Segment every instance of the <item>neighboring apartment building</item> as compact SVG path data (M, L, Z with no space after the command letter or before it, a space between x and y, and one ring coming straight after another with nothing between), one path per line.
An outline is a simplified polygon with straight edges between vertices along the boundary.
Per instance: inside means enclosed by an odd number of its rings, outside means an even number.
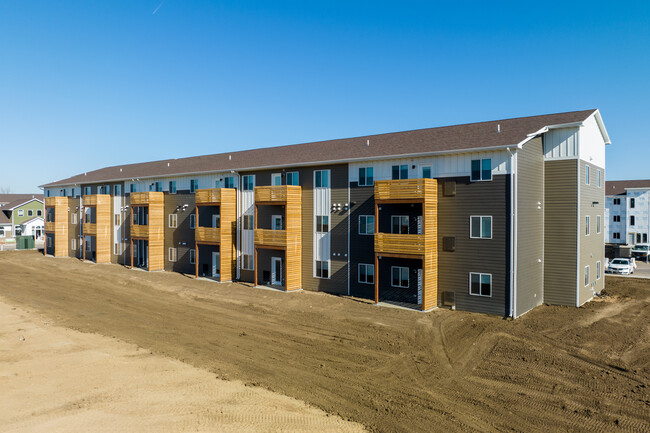
M626 244L632 246L636 244L647 244L650 231L650 179L645 180L606 181L606 200L605 217L606 243L619 244Z
M44 221L43 214L44 210L43 195L27 194L0 194L0 238L7 239L23 235L33 236L37 239L41 239L43 235Z
M458 309L516 317L543 303L579 306L603 289L604 239L603 235L605 147L610 141L598 110L581 111L451 126L104 168L45 185L47 254L77 257L149 269L189 273L222 281L240 280L289 290L304 289L369 298L379 302L394 302L426 310L442 305L454 305Z

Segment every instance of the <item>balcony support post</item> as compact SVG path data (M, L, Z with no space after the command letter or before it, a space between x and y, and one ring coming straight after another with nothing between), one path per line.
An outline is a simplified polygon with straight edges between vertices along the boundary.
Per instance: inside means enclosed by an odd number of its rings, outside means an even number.
M254 286L257 286L258 284L257 265L257 261L258 251L257 247L254 247Z
M375 272L374 279L375 284L374 285L374 297L375 303L376 305L379 301L379 271L378 260L378 256L379 255L375 254L374 265Z
M199 252L198 243L195 242L195 278L198 278L198 270L199 256Z

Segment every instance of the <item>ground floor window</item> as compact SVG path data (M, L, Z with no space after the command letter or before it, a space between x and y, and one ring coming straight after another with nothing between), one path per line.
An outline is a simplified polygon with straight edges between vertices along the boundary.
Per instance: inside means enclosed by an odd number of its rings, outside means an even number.
M391 266L391 272L392 278L391 285L394 287L409 288L409 267L403 267Z
M596 278L597 280L600 279L601 275L601 263L599 260L596 264Z
M5 233L4 229L5 231L4 227L0 227L0 237L5 237Z
M469 273L470 284L469 291L470 295L489 297L491 297L492 274L474 273Z
M177 248L169 248L169 261L172 262L176 262L177 260Z
M76 239L71 239L71 248L72 250L76 250Z
M248 254L243 254L242 257L242 269L247 270L253 270L254 263L253 256Z
M614 238L612 239L620 239L620 232L614 232L612 237Z
M317 260L316 263L316 275L314 275L318 278L322 278L326 279L329 278L329 262L327 261L321 261Z
M196 260L196 253L195 249L190 249L190 264L195 264Z
M590 266L586 266L585 268L584 281L585 279L584 285L587 286L589 285L589 278Z
M358 283L374 284L374 264L358 264Z

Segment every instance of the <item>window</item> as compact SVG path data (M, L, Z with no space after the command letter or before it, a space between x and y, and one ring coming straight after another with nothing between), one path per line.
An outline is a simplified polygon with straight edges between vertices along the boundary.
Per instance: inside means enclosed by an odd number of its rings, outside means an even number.
M613 222L620 222L620 216L618 215L614 215L613 218Z
M286 175L286 185L299 185L299 174L296 170L295 172L287 172Z
M392 178L393 180L404 179L408 179L408 165L395 165L393 166L392 167Z
M191 179L190 182L190 193L195 193L195 192L198 187L198 179Z
M585 222L586 224L585 235L589 235L590 233L590 216L586 216Z
M316 264L316 273L315 277L317 278L321 278L325 279L329 278L329 262L327 261L318 261L317 259Z
M585 168L585 184L588 185L590 184L590 168L591 167L587 166Z
M470 216L470 238L488 239L492 238L492 216Z
M630 198L630 208L635 208L635 198Z
M409 287L409 267L401 267L391 266L391 273L392 277L391 286L396 287L405 288Z
M329 230L329 216L316 216L316 231L322 233L327 233Z
M33 210L29 209L27 212L28 216L33 216Z
M601 216L599 215L597 215L597 234L600 234L601 232Z
M614 232L613 235L613 239L620 239L620 232Z
M71 213L71 223L72 225L76 225L77 223L77 214L75 213Z
M136 186L133 182L131 185L130 183L130 192L132 193L136 192Z
M177 189L176 188L176 181L169 181L169 193L172 194L176 194Z
M83 195L90 195L91 193L91 188L90 186L86 186L85 188L84 186L84 190Z
M613 204L616 205L620 205L621 201L620 198L616 198L614 199L613 200Z
M597 171L597 187L601 187L601 172L598 168Z
M641 243L641 233L637 233L636 236L636 243Z
M37 210L37 216L42 216L42 210L38 209L40 210Z
M315 187L320 188L329 188L329 170L316 170L315 172L314 170L315 182L314 180Z
M55 208L49 207L50 208L46 208L46 222L55 222Z
M65 197L66 195L67 197L67 193L66 189L61 189L60 192L61 196Z
M471 160L471 181L487 181L492 180L492 170L491 159L487 159Z
M432 178L432 169L431 165L422 165L421 168L422 174L422 178L428 178L428 179Z
M176 228L177 226L177 214L169 214L169 228Z
M584 285L587 286L589 285L589 278L590 266L586 266L585 268L584 279Z
M195 264L196 260L196 250L194 249L190 249L190 264Z
M0 237L5 237L5 229L4 227L0 227Z
M409 234L409 216L391 216L391 233L396 234Z
M375 225L374 219L374 215L359 215L359 235L374 235Z
M242 256L242 269L247 270L252 270L254 266L254 262L253 257L252 255L244 254Z
M76 239L72 238L74 239L71 239L71 248L72 250L76 250L77 246L76 248Z
M49 194L51 194L50 190L46 190L46 197L50 197L51 195Z
M273 173L271 176L271 185L273 186L277 186L282 185L282 177L281 173Z
M254 216L252 215L244 215L243 218L243 229L246 230L253 230L254 228Z
M601 275L601 263L599 260L596 264L596 280L600 279Z
M156 193L157 192L161 192L163 190L162 186L162 182L160 181L156 181L154 185Z
M114 226L120 226L121 222L121 215L119 214L114 214Z
M254 188L254 175L247 175L242 177L243 185L243 190L246 191L252 191Z
M120 255L121 253L121 244L119 243L114 243L114 255Z
M25 210L21 209L19 210L18 211L18 216L20 217L24 216L24 211Z
M373 173L373 167L362 167L360 168L359 169L359 178L358 185L361 186L371 186L374 184Z
M272 215L272 230L283 230L282 217L282 215Z
M630 225L633 226L635 225L635 216L630 216Z
M122 190L121 185L117 184L113 187L114 192L114 196L121 196L122 192Z
M470 281L469 294L476 296L491 297L491 290L492 276L491 274L475 273L469 273Z
M358 282L368 284L374 284L374 264L358 264Z
M168 258L170 262L176 262L177 260L177 248L170 247L169 250L169 256Z
M642 242L645 243L649 242L648 241L648 235L647 233L643 233L643 238Z
M224 188L235 188L234 179L234 177L232 176L228 176L224 178Z
M196 223L196 215L197 214L193 213L191 214L190 215L190 229L195 229Z

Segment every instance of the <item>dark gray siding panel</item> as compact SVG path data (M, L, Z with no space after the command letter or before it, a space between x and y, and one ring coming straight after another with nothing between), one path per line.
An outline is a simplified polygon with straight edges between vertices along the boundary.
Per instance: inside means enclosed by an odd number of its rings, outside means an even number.
M580 229L578 234L580 238L580 249L578 281L579 293L579 306L591 299L595 293L600 293L604 287L603 265L604 261L604 203L605 199L604 190L604 170L580 159L580 175L579 179L580 191L579 197L580 201ZM590 168L590 185L585 185L585 172L587 164ZM589 266L589 285L584 284L585 266ZM590 216L590 234L586 235L586 215ZM598 188L596 170L601 170L601 186ZM597 215L601 215L601 229L599 234L597 231ZM597 279L596 263L601 262L600 278Z
M520 315L539 305L543 302L543 221L544 186L543 181L544 167L542 137L538 137L525 144L522 149L517 152L517 251L516 292L515 296L516 304L516 314Z
M81 232L81 225L80 223L83 217L83 213L80 212L80 198L68 198L68 204L69 209L68 216L68 255L71 257L82 257L83 250L82 252L83 245L80 238ZM77 224L71 224L71 216L73 213L77 213ZM71 247L71 240L76 238L76 244L77 248L73 250Z
M171 194L165 193L164 198L164 270L193 274L195 273L195 265L190 263L190 250L195 248L194 230L190 228L190 215L196 212L195 201L195 195L188 192L184 193ZM169 214L177 214L177 228L169 228ZM169 262L169 248L177 248L177 262ZM189 205L183 210L176 210L179 205L182 208L185 204Z
M544 166L544 260L544 302L549 304L562 305L576 305L576 282L577 265L576 261L577 243L577 177L577 159L565 160L545 161Z
M362 215L374 215L374 186L368 186L359 187L356 182L350 184L350 199L352 204L350 212L350 295L370 299L374 299L374 285L366 284L358 282L358 265L361 263L374 265L374 235L359 235L359 217Z
M445 197L442 190L444 181L438 182L438 240L439 302L443 293L449 291L454 293L457 309L507 316L510 309L510 281L509 277L510 247L510 175L497 175L491 182L470 182L468 177L443 179L456 181L456 195L452 197ZM483 297L469 295L469 272L492 273L492 297ZM470 215L484 215L493 217L492 239L470 239ZM443 251L443 243L442 238L448 236L456 236L456 250L452 252Z

